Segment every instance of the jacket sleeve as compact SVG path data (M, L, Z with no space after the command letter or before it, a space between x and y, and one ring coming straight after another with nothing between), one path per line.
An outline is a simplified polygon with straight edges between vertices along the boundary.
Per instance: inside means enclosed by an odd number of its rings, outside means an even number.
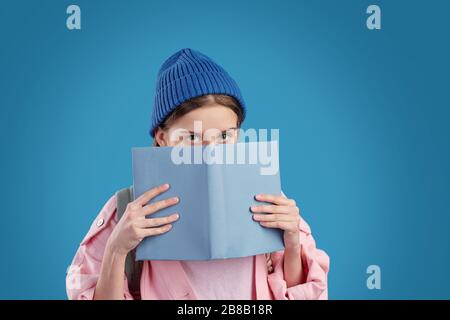
M69 300L93 300L96 285L100 274L102 260L107 240L116 224L115 216L116 206L116 199L114 195L108 201L102 209L97 217L92 224L89 231L80 244L73 260L67 271L66 282L66 289ZM124 272L124 299L132 300L133 298L129 291L126 277Z
M273 253L271 255L274 271L268 275L268 280L269 286L276 300L312 300L316 299L323 300L328 299L327 277L329 269L329 256L323 251L316 248L315 240L311 234L309 227L302 219L300 225L300 232L301 254L299 251L299 257L301 256L303 268L302 283L288 288L284 276L283 264L284 260L284 250Z

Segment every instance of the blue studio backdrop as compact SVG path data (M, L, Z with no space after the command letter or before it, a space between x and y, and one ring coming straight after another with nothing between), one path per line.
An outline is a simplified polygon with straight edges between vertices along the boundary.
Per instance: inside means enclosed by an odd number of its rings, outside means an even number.
M164 59L181 48L190 47L205 53L223 65L239 84L247 104L248 112L244 128L279 128L282 190L299 203L302 215L312 228L318 246L330 255L329 293L330 299L450 298L450 236L449 183L450 177L449 44L449 1L285 1L210 1L98 1L43 1L1 0L0 5L0 51L1 229L0 298L65 299L65 274L79 243L102 206L115 191L131 183L131 147L151 145L148 133L157 71ZM68 30L66 8L75 3L81 10L81 29ZM375 3L381 10L381 29L368 30L366 8ZM382 288L369 290L367 268L372 265L380 266Z

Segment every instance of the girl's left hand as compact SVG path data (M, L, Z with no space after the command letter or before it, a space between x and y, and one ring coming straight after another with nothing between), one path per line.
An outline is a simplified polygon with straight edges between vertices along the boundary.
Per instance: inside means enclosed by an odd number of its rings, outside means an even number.
M259 222L262 226L270 228L278 228L284 231L284 240L285 248L291 248L296 249L300 247L299 233L300 215L300 211L296 204L295 200L286 198L286 197L279 195L259 194L254 197L258 201L270 203L270 205L256 205L251 207L251 211L253 212L253 219Z

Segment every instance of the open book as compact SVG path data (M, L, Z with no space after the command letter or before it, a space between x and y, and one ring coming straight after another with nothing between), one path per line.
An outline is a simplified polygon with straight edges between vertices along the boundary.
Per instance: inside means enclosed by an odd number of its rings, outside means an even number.
M252 219L250 207L255 204L268 204L255 201L254 196L259 193L274 194L281 194L278 152L278 141L272 141L188 147L148 147L132 149L134 195L135 199L148 190L164 183L170 183L170 189L157 197L151 202L178 195L180 202L175 205L148 216L149 218L165 216L178 212L180 218L173 224L173 228L165 234L145 238L139 245L136 252L136 260L208 260L250 256L284 249L282 230L263 227Z

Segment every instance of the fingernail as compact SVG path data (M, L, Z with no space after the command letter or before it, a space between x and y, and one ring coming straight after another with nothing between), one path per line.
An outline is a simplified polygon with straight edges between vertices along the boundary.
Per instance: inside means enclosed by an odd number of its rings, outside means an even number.
M177 197L175 197L174 200L175 202L179 202L179 198Z
M179 214L175 214L174 217L176 219L180 218L179 217Z
M169 188L170 185L168 184L164 184L163 187L165 189Z
M251 210L253 211L257 210L257 207L255 206L251 206Z

